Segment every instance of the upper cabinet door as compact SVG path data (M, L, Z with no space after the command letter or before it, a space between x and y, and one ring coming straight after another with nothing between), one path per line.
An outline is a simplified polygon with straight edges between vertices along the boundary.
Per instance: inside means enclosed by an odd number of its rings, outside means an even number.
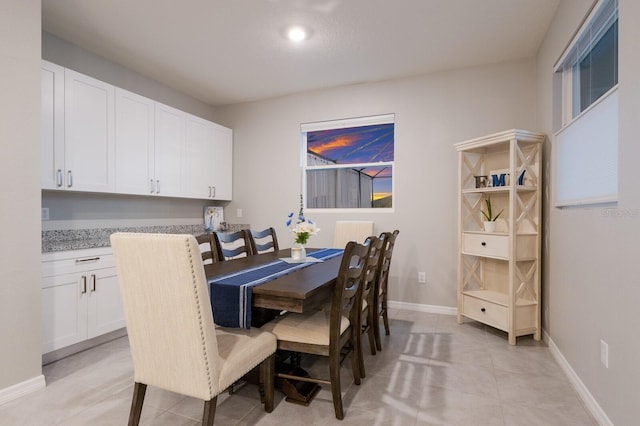
M185 196L195 198L212 198L213 194L213 180L212 176L213 162L213 153L214 123L186 113L186 133L183 168L183 187Z
M115 88L111 85L65 68L65 164L66 168L65 179L66 189L82 191L105 192L115 192L115 126L114 113Z
M153 195L156 189L154 166L155 114L155 101L116 87L115 158L115 182L116 192L126 194Z
M155 174L156 186L155 190L157 195L178 197L182 195L182 155L185 137L185 112L176 109L156 102L155 105Z
M60 66L46 61L42 61L41 76L41 111L42 115L41 160L41 189L64 189L63 177L65 172L64 161L64 68Z
M213 151L213 163L211 166L212 172L213 198L219 200L232 200L232 162L233 156L233 130L214 123Z

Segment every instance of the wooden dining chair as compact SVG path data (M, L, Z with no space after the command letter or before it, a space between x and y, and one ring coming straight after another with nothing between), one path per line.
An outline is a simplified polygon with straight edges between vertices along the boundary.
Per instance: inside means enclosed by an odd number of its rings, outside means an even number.
M248 230L242 230L230 233L222 232L216 232L217 237L220 244L221 253L224 260L229 260L237 257L246 256L251 256L253 253L251 249L251 244Z
M376 348L374 322L378 318L377 316L375 292L377 288L376 281L378 274L379 262L383 245L383 239L375 236L369 236L365 241L365 246L369 246L369 251L365 268L365 275L362 284L362 289L361 293L362 301L362 310L360 320L360 327L361 333L358 334L358 345L360 352L360 367L361 377L366 377L361 337L365 332L368 337L370 351L372 355L376 355Z
M279 247L275 229L272 227L259 231L251 230L249 233L251 248L253 254L258 254L270 251L279 251Z
M214 264L223 260L220 244L215 233L205 233L207 234L202 234L195 237L200 249L206 276L209 277L215 275L214 269Z
M374 293L376 297L375 303L376 312L373 324L377 351L381 350L380 317L383 319L386 335L390 335L388 316L388 298L388 278L391 260L397 235L399 234L399 230L394 230L392 233L388 232L382 233L380 237L384 242L379 261L380 263L378 270L376 281L376 290Z
M257 329L225 329L215 327L199 247L193 235L177 235L122 233L113 233L111 240L124 309L127 329L134 369L134 389L128 425L137 425L140 420L147 385L205 400L202 425L213 425L216 407L217 395L255 367L260 365L260 388L267 412L273 411L274 358L276 339L273 334Z
M360 364L356 338L359 333L358 327L361 308L361 284L364 274L369 247L350 241L345 249L334 288L330 310L316 310L305 314L288 313L264 325L261 329L272 332L278 338L278 349L300 353L313 354L328 357L329 365L329 379L316 378L277 372L276 377L320 384L330 384L333 398L334 411L336 419L344 419L344 413L341 394L340 371L341 361L350 355L352 372L355 385L360 385ZM341 357L341 350L345 350L345 356Z

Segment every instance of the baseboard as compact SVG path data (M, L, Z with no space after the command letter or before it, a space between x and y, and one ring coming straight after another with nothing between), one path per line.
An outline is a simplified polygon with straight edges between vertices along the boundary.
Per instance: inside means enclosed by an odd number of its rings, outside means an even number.
M436 314L455 315L457 314L457 308L453 307L440 306L436 305L429 305L413 303L396 301L388 301L388 307L392 309L402 309L420 312L432 313Z
M611 421L584 384L566 359L545 330L543 330L543 339L547 342L552 354L584 403L587 409L595 419L599 425L606 426L613 426L613 422Z
M6 403L28 394L44 388L46 387L45 379L44 375L40 375L25 381L0 390L0 406Z

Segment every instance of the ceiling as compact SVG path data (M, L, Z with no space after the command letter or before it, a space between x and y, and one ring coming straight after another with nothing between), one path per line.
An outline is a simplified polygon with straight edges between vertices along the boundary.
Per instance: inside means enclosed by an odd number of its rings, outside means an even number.
M345 85L393 79L452 69L534 57L561 0L162 0L42 0L42 24L43 30L211 105L222 105L265 99L301 92ZM284 37L284 30L291 24L303 25L312 31L311 38L295 44Z

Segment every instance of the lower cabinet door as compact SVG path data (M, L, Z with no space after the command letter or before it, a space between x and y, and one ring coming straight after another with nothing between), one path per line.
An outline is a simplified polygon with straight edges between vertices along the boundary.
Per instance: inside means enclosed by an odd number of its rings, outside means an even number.
M86 318L87 312L86 293L82 293L84 283L81 275L75 274L65 274L43 278L42 299L42 331L43 353L47 353L73 344L87 339L87 325Z
M116 272L116 268L107 268L87 272L88 290L88 307L87 311L88 315L88 338L92 338L121 328L125 327L125 322L122 304Z

